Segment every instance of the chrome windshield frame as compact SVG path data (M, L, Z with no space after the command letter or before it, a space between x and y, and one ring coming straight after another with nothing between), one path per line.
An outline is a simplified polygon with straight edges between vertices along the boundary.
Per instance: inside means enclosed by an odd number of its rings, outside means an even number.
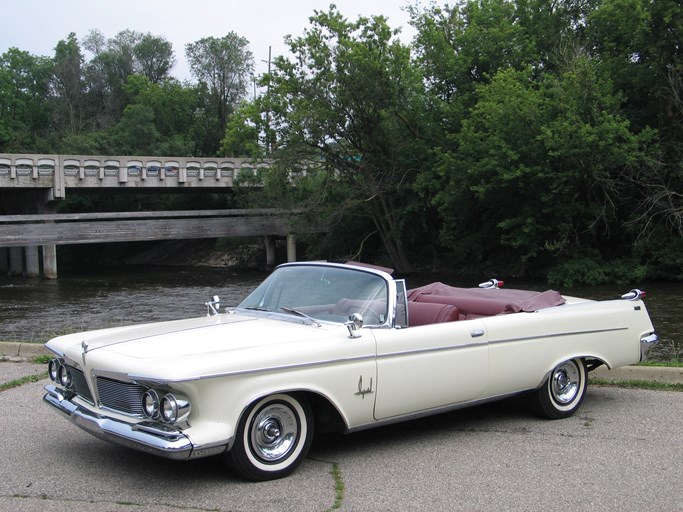
M387 307L385 319L380 323L368 324L364 324L363 328L393 328L396 315L397 303L397 286L395 281L390 274L382 270L368 267L337 263L321 262L291 262L283 264L277 266L274 273L281 269L292 268L304 268L308 267L337 269L352 272L364 274L369 274L380 278L384 283L386 287L386 293ZM236 307L234 311L240 313L247 311L251 314L258 314L258 308L249 309L249 306L244 306L244 304L249 298L251 294L241 304ZM262 311L266 315L272 315L277 311ZM343 322L328 322L331 323L339 323L343 324Z

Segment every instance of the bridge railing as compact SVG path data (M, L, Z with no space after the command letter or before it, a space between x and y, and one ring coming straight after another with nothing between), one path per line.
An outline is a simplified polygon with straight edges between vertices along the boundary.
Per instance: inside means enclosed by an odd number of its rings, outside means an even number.
M126 188L231 188L234 184L234 180L239 174L246 173L252 175L259 169L272 166L272 160L255 160L243 158L194 158L135 156L99 156L32 154L0 154L0 189L27 188L52 188L54 199L65 197L66 188L99 188L103 187Z

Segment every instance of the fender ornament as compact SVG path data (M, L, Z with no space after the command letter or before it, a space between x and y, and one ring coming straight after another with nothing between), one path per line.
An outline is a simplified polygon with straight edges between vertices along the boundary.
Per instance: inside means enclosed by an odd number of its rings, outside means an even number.
M372 385L373 381L371 377L369 387L365 388L363 387L363 383L362 374L359 378L358 385L358 390L355 394L356 396L360 396L364 399L365 395L368 394L373 394Z

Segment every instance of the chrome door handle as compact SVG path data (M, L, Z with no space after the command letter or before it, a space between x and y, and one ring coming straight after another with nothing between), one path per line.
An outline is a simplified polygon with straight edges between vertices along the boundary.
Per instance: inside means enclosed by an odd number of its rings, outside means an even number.
M485 334L485 330L483 329L476 329L471 331L471 337L480 337L484 335Z

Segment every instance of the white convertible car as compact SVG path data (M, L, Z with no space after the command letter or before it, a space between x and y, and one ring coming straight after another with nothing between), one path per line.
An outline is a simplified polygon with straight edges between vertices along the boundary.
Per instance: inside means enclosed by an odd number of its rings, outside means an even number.
M81 428L104 440L173 459L191 459L219 454L240 474L250 480L267 480L289 475L307 455L315 429L350 432L525 393L539 413L551 419L571 416L586 396L587 372L601 365L613 368L642 361L657 338L638 289L617 300L595 301L563 296L554 291L538 292L502 289L494 279L476 288L455 288L439 283L409 290L386 269L357 264L310 262L282 264L236 308L221 312L217 298L206 304L210 313L206 317L77 333L51 339L46 346L57 356L48 364L52 384L46 386L45 401Z

